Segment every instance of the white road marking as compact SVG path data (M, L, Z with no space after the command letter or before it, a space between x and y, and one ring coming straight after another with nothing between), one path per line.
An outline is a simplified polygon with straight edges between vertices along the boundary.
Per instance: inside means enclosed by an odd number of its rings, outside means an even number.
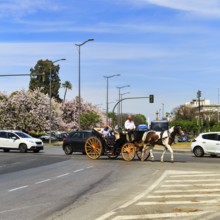
M50 181L52 179L44 179L46 180L39 181L34 184L39 184Z
M77 169L79 170L75 170L74 173L75 173L85 170L83 169Z
M194 192L220 192L220 188L213 188L211 189L198 189L186 190L188 189L182 190L171 190L173 189L169 190L158 190L153 192L156 193L179 193Z
M107 213L103 215L98 218L94 219L97 220L104 220L115 214L115 212L113 211L108 213Z
M28 185L24 186L23 186L15 188L8 190L8 192L10 192L18 190L25 188L29 187L28 186Z
M164 182L169 183L177 183L192 182L215 182L220 180L220 179L183 179L181 180L167 180Z
M197 183L199 184L192 184L194 185L190 184L177 184L173 185L175 184L171 185L163 185L160 187L173 187L171 188L178 187L193 187L191 186L198 187L203 187L216 186L220 186L220 184L201 184Z
M205 200L201 201L193 200L191 201L170 201L154 202L140 202L136 204L139 205L164 205L179 204L212 204L220 202L220 200Z
M169 177L173 178L188 177L207 177L220 176L220 174L216 173L204 173L202 174L195 174L181 175L172 175Z
M69 175L71 173L67 173L63 174L56 177L59 178Z
M151 195L146 197L149 198L183 198L198 197L220 197L220 194L213 194L207 193L209 194L205 193L207 194L203 193L205 194L198 194L182 195Z
M88 166L90 167L86 167L86 169L89 169L94 167L92 166Z
M201 212L197 212L183 213L185 212L179 213L169 213L153 214L136 215L128 215L122 216L118 216L112 219L113 220L126 220L149 219L154 219L165 218L169 218L186 217L197 216L209 213L210 212L204 211L199 211Z

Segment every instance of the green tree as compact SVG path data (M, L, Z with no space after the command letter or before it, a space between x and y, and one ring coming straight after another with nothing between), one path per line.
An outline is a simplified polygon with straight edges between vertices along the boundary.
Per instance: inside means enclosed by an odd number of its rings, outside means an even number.
M60 85L59 70L59 65L54 65L54 63L52 61L48 60L39 60L35 66L35 67L30 69L31 77L31 79L29 85L29 89L33 91L38 88L41 88L41 91L45 94L46 94L50 95L50 76L51 74L51 97L55 98L56 100L60 102L61 100L59 96L59 91L61 84Z
M191 120L195 119L195 112L194 108L188 106L182 105L174 109L173 114L174 114L174 118L177 120Z
M65 103L65 101L67 90L71 90L72 89L72 85L70 81L65 81L62 85L62 86L65 90L64 94L64 98L63 100Z
M97 126L97 123L98 125L101 121L101 119L99 115L95 112L85 112L81 114L80 119L81 128L84 129L92 129L92 128Z

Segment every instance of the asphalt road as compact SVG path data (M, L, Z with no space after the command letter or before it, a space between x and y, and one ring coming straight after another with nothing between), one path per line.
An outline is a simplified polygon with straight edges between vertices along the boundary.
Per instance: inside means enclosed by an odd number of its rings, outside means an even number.
M64 155L61 147L48 147L43 152L38 154L30 153L23 154L15 152L5 153L0 151L0 219L9 220L15 219L18 220L46 219L51 220L59 219L68 220L72 219L83 220L107 220L112 219L116 220L129 219L162 219L166 217L169 219L180 217L183 219L217 219L220 201L220 174L219 157L214 158L208 157L200 158L196 158L190 153L175 153L175 163L169 163L169 155L165 155L165 163L159 163L160 153L155 153L155 162L148 161L144 162L137 160L129 162L124 161L120 158L115 160L111 160L104 156L95 161L88 159L86 155L76 154L69 156Z

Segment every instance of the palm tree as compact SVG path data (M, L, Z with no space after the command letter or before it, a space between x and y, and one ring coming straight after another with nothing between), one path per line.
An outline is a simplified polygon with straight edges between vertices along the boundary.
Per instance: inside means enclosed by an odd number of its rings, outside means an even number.
M65 102L66 94L68 89L71 90L72 89L72 85L70 81L65 81L62 85L63 88L65 88L64 98L64 102Z

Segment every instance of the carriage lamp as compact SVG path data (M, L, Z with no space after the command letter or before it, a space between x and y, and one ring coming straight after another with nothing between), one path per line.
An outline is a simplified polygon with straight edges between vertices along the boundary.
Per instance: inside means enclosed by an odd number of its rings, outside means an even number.
M154 103L154 95L150 94L152 95L149 95L149 103Z

